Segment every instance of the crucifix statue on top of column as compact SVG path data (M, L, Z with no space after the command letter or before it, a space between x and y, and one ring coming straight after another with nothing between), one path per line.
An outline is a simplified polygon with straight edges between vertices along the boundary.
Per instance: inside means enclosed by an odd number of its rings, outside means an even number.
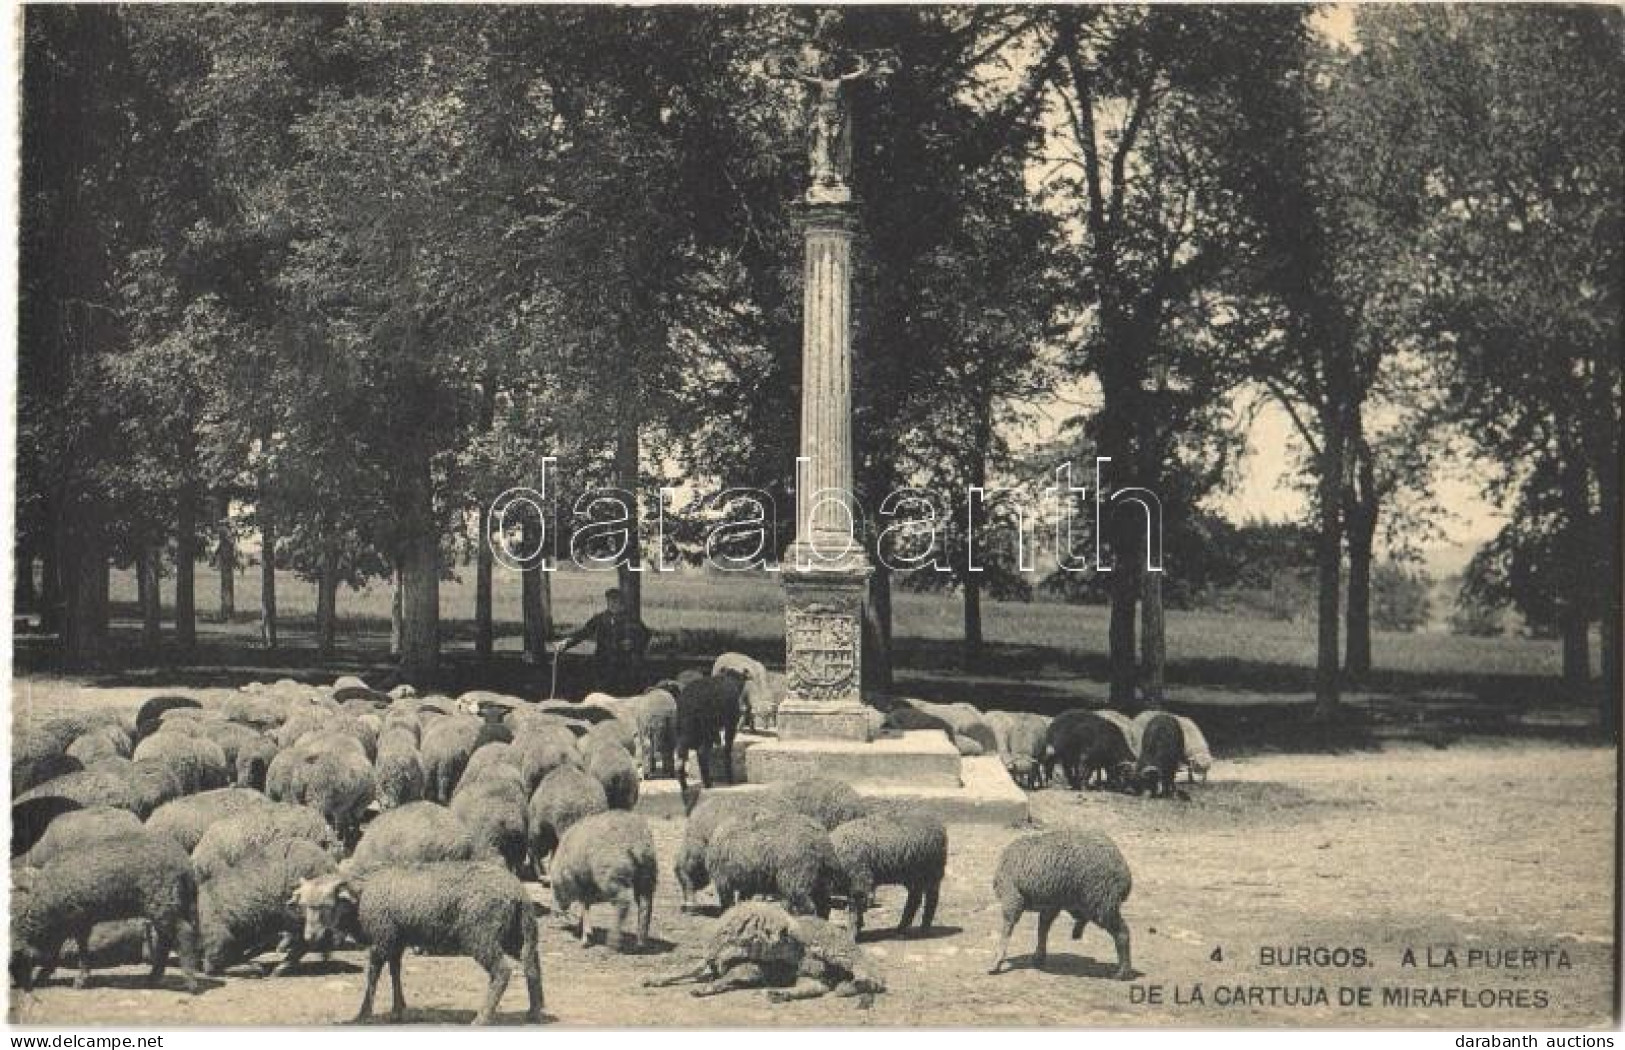
M834 42L841 15L829 9L820 15L814 41L806 43L794 54L778 54L769 59L769 73L798 81L810 88L807 118L807 142L811 184L805 197L809 203L844 203L852 199L849 184L852 153L852 134L847 86L861 79L883 79L895 69L895 58L883 51L843 54Z

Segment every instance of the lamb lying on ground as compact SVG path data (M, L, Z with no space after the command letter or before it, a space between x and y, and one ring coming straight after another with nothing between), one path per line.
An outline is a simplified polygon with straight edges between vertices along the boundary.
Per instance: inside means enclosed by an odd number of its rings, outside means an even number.
M691 993L698 998L746 988L769 987L768 999L775 1002L821 997L826 994L860 997L860 1007L868 1008L875 994L885 991L885 982L870 957L843 931L818 918L791 915L777 905L761 902L742 902L724 914L711 941L706 957L699 968L644 981L645 987L663 987L681 983L705 982Z

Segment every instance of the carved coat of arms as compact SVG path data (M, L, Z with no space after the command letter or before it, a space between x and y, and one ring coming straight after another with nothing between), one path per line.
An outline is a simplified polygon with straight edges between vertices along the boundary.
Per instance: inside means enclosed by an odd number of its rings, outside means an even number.
M849 693L857 672L856 657L857 619L849 613L818 607L787 611L787 684L792 694L811 699L837 699Z

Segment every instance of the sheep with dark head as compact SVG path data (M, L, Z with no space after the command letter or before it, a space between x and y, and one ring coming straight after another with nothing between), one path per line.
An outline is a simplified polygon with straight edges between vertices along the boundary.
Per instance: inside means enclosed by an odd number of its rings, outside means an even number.
M842 879L841 867L827 832L815 820L795 813L760 811L748 815L732 817L718 824L706 847L705 865L724 912L737 900L762 894L777 897L791 913L828 916L831 895Z
M862 930L864 911L873 903L875 888L884 885L901 885L907 890L907 899L897 928L899 932L908 930L918 910L921 930L931 928L947 863L948 839L946 827L939 817L922 810L893 807L841 825L830 834L830 840L839 861L849 905L848 927L855 937Z
M39 785L14 800L20 803L32 798L55 796L71 799L86 807L104 805L125 809L143 819L162 804L185 793L178 777L167 764L151 760L131 762L107 758L95 769L66 774Z
M284 958L273 971L274 975L287 974L308 949L302 937L302 927L288 907L288 898L302 880L337 870L330 853L310 841L296 839L273 842L248 852L233 866L200 885L199 896L203 969L207 974L220 974L225 968L248 960L286 938L289 944Z
M720 744L726 778L733 782L732 750L743 709L744 677L736 671L725 670L721 674L698 678L684 684L677 698L677 773L680 782L686 782L687 757L690 751L696 754L703 786L712 787L711 751Z
M1075 920L1071 938L1078 939L1088 923L1094 922L1112 935L1117 953L1119 980L1132 978L1129 930L1121 915L1121 906L1133 887L1129 867L1114 842L1102 833L1085 828L1067 828L1016 839L1003 851L993 881L994 894L1002 910L1003 924L998 955L989 973L997 974L1005 968L1010 937L1021 915L1030 910L1038 913L1037 945L1033 961L1042 967L1046 957L1048 932L1056 917L1064 910Z
M36 968L53 968L64 940L73 939L78 949L80 970L73 986L83 988L88 983L91 963L90 937L97 923L140 918L151 924L154 948L149 979L155 983L162 978L171 945L177 945L187 990L196 993L198 913L197 882L185 852L168 839L143 834L103 842L92 850L67 852L40 868L29 893L18 895L12 921L11 975L21 989L32 989Z
M1147 792L1154 797L1175 798L1175 779L1180 768L1185 764L1184 734L1179 722L1171 715L1159 711L1146 721L1140 736L1140 748L1133 785L1135 793Z
M1072 789L1095 786L1098 779L1111 788L1120 785L1133 767L1133 755L1121 730L1094 712L1085 710L1070 710L1056 717L1047 730L1045 768L1046 779L1052 774L1054 762L1060 764Z
M578 923L577 933L584 947L591 943L590 908L597 903L613 903L616 909L616 937L624 949L627 912L636 907L637 919L636 945L641 949L647 942L658 872L653 840L647 822L640 816L617 809L586 816L565 831L548 871L555 903L560 914L574 916Z
M575 823L589 815L610 809L607 796L600 781L577 766L571 764L558 767L542 779L528 803L528 818L531 856L538 871L554 853L562 836Z
M257 739L243 744L237 752L235 786L265 791L269 766L276 757L279 750L275 740L269 736L262 735Z
M305 915L305 941L309 943L326 934L349 933L369 946L364 995L356 1019L370 1017L378 978L386 961L390 969L392 985L392 1017L398 1020L406 1009L400 976L406 948L421 947L438 954L458 954L471 957L489 974L486 995L473 1023L490 1024L513 970L510 958L521 963L528 994L527 1021L542 1021L543 997L537 926L524 886L500 865L474 862L446 862L376 869L363 878L329 875L301 881L291 900Z

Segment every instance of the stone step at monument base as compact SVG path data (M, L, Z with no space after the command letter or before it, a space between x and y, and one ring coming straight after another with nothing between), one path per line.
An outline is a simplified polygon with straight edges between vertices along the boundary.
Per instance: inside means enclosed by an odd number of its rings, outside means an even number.
M843 781L939 788L958 788L962 779L961 756L952 742L940 731L917 731L885 733L867 741L840 739L778 739L743 735L735 741L736 769L743 768L746 782L762 784L813 777L828 777Z
M855 778L848 781L863 798L908 801L936 814L949 824L1020 825L1029 818L1028 797L1009 777L997 755L961 758L958 784L912 784L894 779L872 781ZM657 779L643 782L636 811L652 819L664 818L682 821L685 812L676 780ZM762 783L719 784L711 789L714 793L747 793L764 790L770 785Z

